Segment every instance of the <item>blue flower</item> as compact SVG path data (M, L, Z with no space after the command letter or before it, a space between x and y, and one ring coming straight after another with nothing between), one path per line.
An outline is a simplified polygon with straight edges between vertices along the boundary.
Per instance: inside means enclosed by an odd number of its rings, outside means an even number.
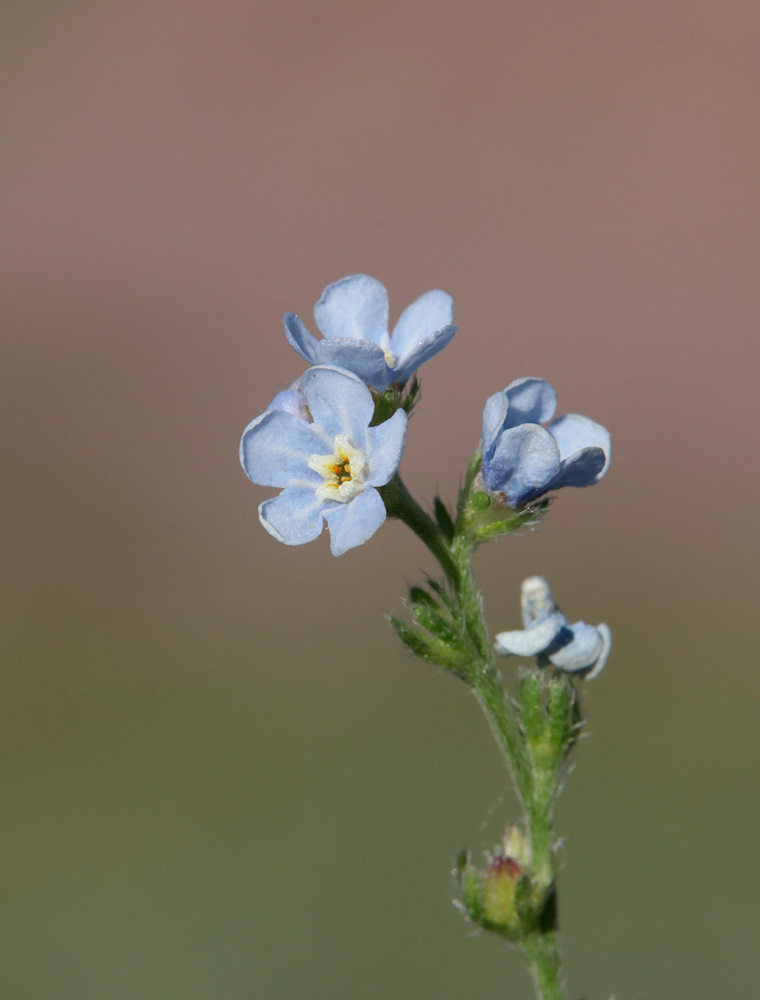
M386 289L378 280L362 274L345 277L328 286L314 308L315 321L324 338L317 341L297 315L286 312L284 319L286 337L291 346L312 365L336 365L355 373L373 389L383 392L393 383L404 384L419 366L443 349L452 339L457 329L453 324L453 301L447 293L437 290L427 292L405 309L390 335L388 331L388 297Z
M482 479L488 491L503 494L510 507L534 500L549 491L567 486L584 487L598 482L607 471L610 455L610 436L605 428L584 416L571 413L551 420L556 409L556 393L550 384L539 378L521 378L487 400L483 413L482 438ZM546 427L540 423L552 420Z
M248 425L241 438L240 457L244 471L254 483L281 488L281 494L260 504L259 517L264 527L279 541L293 546L311 541L321 533L324 520L329 525L332 554L338 555L366 541L386 519L386 508L376 488L389 482L398 468L405 441L407 415L400 409L390 419L375 427L369 426L375 412L371 392L355 374L330 366L311 367L293 387L277 395L268 409Z
M605 665L611 648L611 632L606 624L592 626L580 621L571 625L555 603L548 583L543 577L532 577L523 581L521 602L524 630L498 633L494 647L500 655L538 656L539 666L544 666L549 662L563 671L583 674L587 680L598 675Z

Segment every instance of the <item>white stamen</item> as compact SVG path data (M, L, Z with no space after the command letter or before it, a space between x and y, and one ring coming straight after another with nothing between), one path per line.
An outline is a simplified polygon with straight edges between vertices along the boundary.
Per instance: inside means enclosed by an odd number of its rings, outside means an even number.
M315 494L318 500L332 500L340 502L348 502L364 490L367 461L365 453L352 446L345 435L337 435L334 440L332 455L312 455L307 462L310 469L318 473L326 481L315 489Z

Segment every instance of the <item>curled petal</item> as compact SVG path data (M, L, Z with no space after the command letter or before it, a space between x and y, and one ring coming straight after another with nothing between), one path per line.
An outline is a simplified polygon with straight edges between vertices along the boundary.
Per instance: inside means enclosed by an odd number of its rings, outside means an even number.
M314 314L317 325L327 339L347 338L366 339L383 346L388 336L388 298L386 289L379 281L366 275L360 274L346 277L328 286L315 306Z
M379 346L369 341L349 338L318 341L316 352L319 364L343 368L359 376L360 379L381 392L392 382L392 376L387 364L384 353Z
M386 519L386 509L378 491L368 485L361 493L348 503L342 504L332 504L323 511L330 531L330 544L333 555L337 556L367 541Z
M489 459L483 463L482 473L485 484L491 491L503 493L509 505L513 507L541 495L560 469L559 450L552 436L543 428L536 424L523 424L504 431L498 439Z
M269 410L250 423L242 435L240 447L240 460L246 474L252 481L261 485L283 487L296 485L315 486L321 482L321 477L309 468L307 463L311 455L323 451L325 442L313 426L292 413L281 410Z
M292 348L311 364L317 364L317 349L320 342L309 332L300 317L293 313L286 313L283 318L286 338Z
M606 460L605 453L599 448L584 448L583 450L562 461L559 472L546 489L553 490L568 486L579 487L585 487L596 483L604 472Z
M551 419L556 409L556 393L553 387L543 379L532 377L525 377L516 380L509 384L504 391L508 404L508 410L504 427L509 428L524 423L542 423Z
M577 414L568 414L555 419L547 428L557 442L562 460L568 459L585 449L600 449L604 454L604 463L592 482L598 481L607 472L611 451L611 442L609 432L601 425L587 417Z
M404 447L408 420L407 414L400 408L390 419L375 427L370 427L368 431L369 451L369 466L366 482L372 486L381 486L386 484L394 475L399 465Z
M545 578L538 576L534 576L524 579L521 588L521 611L524 625L526 629L530 629L547 617L560 613L552 594L551 587Z
M346 370L329 366L320 366L309 369L299 380L300 390L304 396L315 423L332 439L339 435L345 435L354 446L366 451L366 434L369 423L374 413L374 404L370 391L359 377Z
M602 623L597 626L597 630L602 640L602 648L596 661L590 670L585 676L585 680L590 680L597 676L603 669L608 659L611 648L611 631L606 624Z
M482 446L484 458L488 458L499 434L504 426L509 405L505 393L501 391L491 396L486 402L483 412L482 423Z
M276 395L266 409L269 410L283 410L308 421L308 416L305 399L299 391L293 387L282 391Z
M392 382L405 383L418 367L444 349L450 342L457 331L457 327L449 325L440 329L422 339L417 345L413 347L409 354L392 369Z
M390 340L391 350L399 362L404 361L421 342L437 331L453 324L453 298L441 290L432 290L421 296L404 310L395 327Z
M547 654L552 663L558 668L568 672L577 672L587 669L596 662L602 650L603 640L597 628L579 621L568 627L567 631L568 635L565 644L555 651L549 650ZM564 638L561 633L558 637L560 641Z
M566 619L560 612L543 619L540 623L529 629L503 632L496 635L495 650L502 655L535 656L543 652L549 648L566 625Z
M317 499L313 490L293 489L285 489L277 496L262 503L259 507L259 517L262 524L269 533L280 542L290 545L299 545L312 541L321 533L323 526L322 514L325 504Z

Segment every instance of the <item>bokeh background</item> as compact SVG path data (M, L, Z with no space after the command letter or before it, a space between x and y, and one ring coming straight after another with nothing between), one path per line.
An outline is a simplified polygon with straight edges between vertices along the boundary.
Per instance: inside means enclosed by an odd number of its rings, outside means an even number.
M753 0L608 2L604 0L361 2L154 0L55 3L12 0L5 10L2 191L2 636L0 758L3 809L0 961L5 995L16 1000L241 1000L247 998L530 998L522 962L495 939L470 935L451 905L450 868L459 847L488 848L515 814L499 758L474 703L457 682L404 655L383 619L431 561L398 523L336 561L324 539L298 550L281 547L258 526L256 506L270 492L249 484L236 462L241 428L304 368L281 334L285 309L309 316L324 284L358 270L380 277L390 289L392 316L430 287L453 293L460 331L451 347L422 369L423 403L414 418L402 469L419 497L453 496L477 436L483 400L517 376L542 375L557 386L561 411L584 412L611 428L615 450L609 477L592 491L565 491L537 532L484 549L477 559L493 630L518 626L518 585L525 574L547 574L570 617L611 623L615 648L605 673L584 691L590 726L559 812L564 842L560 898L570 997L685 1000L755 994L758 972L758 469L758 6Z

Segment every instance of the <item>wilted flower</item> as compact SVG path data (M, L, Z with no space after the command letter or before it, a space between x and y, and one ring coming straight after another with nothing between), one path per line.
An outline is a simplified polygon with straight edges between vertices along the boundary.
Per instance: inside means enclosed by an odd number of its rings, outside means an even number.
M583 622L569 623L554 601L549 584L544 578L535 576L523 581L521 605L524 630L498 633L496 637L495 650L502 655L537 656L541 666L551 663L563 671L574 673L583 672L587 680L598 675L606 663L611 648L611 631L605 623L594 627Z
M510 507L534 500L547 492L567 486L584 487L598 482L608 470L610 452L610 436L604 427L582 415L568 414L552 420L556 408L556 394L549 382L536 378L521 378L487 400L483 413L482 438L482 479L489 492L503 494ZM547 427L540 424L551 420Z
M325 339L317 340L296 314L286 313L284 317L285 333L290 345L312 365L335 365L353 372L375 390L382 392L394 383L403 385L420 365L442 350L452 339L457 329L453 324L453 301L447 293L437 290L427 292L405 309L390 335L388 331L388 297L386 288L377 280L362 273L340 279L327 287L314 308L315 322Z
M374 414L374 403L369 389L356 375L333 366L322 366L310 368L292 388L277 395L268 409L245 428L240 445L240 460L247 475L254 483L282 488L281 494L259 505L260 522L277 540L293 546L316 539L327 521L333 555L338 555L366 541L386 519L385 505L376 488L389 482L398 468L405 441L407 415L400 409L390 419L374 428L369 426Z

